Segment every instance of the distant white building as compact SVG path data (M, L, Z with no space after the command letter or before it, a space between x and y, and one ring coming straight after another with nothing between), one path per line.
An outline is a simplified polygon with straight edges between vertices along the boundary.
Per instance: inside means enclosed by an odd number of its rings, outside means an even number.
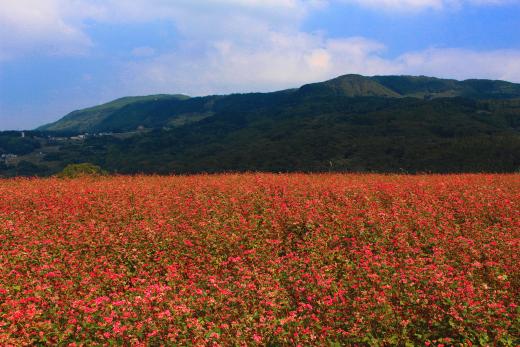
M17 155L15 154L2 154L1 157L3 159L7 159L5 160L17 158Z
M6 164L6 165L10 165L12 160L17 158L18 156L15 154L3 154L1 155L0 156L0 162L2 162Z

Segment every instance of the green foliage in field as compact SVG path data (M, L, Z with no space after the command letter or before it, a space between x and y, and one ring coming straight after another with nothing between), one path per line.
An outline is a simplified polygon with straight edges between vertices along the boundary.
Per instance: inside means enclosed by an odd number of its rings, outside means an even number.
M99 166L88 163L83 163L79 164L71 164L66 166L61 173L58 174L58 177L63 178L76 178L86 176L97 176L105 174L105 172Z

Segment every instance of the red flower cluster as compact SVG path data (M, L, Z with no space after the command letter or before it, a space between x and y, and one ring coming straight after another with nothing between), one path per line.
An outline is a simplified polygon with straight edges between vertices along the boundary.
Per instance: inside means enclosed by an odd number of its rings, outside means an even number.
M44 179L0 180L0 345L63 345L76 346L125 344L130 345L355 345L516 345L519 341L520 245L520 175L397 176L324 174L320 175L231 174L211 176L82 178L74 180Z

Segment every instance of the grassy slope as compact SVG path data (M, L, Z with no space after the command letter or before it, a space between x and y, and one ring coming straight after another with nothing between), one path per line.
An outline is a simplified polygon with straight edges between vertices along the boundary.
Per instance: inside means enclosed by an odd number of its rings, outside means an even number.
M38 130L45 131L50 131L83 132L87 132L92 131L95 126L103 121L114 113L130 105L136 105L145 102L167 100L185 100L190 98L188 96L180 95L152 95L148 96L124 97L108 103L85 109L72 112L56 122L39 127Z

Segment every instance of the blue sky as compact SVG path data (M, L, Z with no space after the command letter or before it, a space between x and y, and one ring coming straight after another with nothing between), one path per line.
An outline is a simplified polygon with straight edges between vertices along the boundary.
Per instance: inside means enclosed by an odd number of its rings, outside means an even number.
M504 79L520 83L520 0L77 0L0 0L0 129L30 129L59 118L72 110L105 102L123 96L162 93L179 93L199 95L255 91L269 91L298 86L348 73L375 74L418 74L459 79L474 78Z

